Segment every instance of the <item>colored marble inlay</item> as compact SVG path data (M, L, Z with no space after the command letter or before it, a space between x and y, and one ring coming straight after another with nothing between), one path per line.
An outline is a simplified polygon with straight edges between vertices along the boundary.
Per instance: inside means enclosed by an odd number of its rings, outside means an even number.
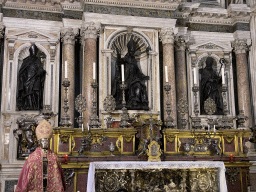
M62 143L60 139L59 144L59 152L69 152L69 141L65 143Z
M124 138L123 145L123 152L133 152L133 138L129 143L125 142L125 140Z
M86 192L87 188L87 180L88 174L86 173L79 173L77 176L77 191L84 192Z
M172 143L168 142L166 142L166 152L175 152L175 139Z
M225 146L225 152L234 152L235 150L235 146L234 139L229 145L226 139L224 140Z
M256 191L256 173L250 173L250 181L251 191Z

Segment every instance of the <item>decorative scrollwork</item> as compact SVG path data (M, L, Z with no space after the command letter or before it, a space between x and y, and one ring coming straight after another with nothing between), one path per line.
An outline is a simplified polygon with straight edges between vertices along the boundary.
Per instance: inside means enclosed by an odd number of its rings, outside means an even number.
M112 95L108 95L104 100L104 102L103 106L105 111L109 113L113 112L115 110L116 106L115 99Z
M213 99L209 97L209 98L205 100L204 105L205 112L210 115L214 114L216 111L216 105Z
M227 167L226 169L226 173L228 181L229 181L233 186L238 179L239 179L238 176L240 169L239 167Z
M75 109L80 113L84 112L86 109L86 99L81 95L83 94L80 94L76 97L75 102Z
M132 135L126 135L125 134L124 139L126 143L130 143L132 140L134 136Z
M166 135L166 138L167 142L171 143L175 140L175 136L168 135L167 137Z
M61 143L67 143L70 137L70 135L65 133L64 134L60 134L60 137Z
M231 144L234 138L234 136L232 135L227 135L223 138L225 138L228 144Z

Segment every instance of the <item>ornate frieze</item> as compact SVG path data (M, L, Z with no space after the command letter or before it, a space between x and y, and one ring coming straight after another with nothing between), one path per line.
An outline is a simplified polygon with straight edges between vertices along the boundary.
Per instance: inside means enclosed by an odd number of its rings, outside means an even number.
M248 49L247 40L245 39L234 39L236 40L232 42L232 47L233 47L236 54L245 53L246 53L246 52Z
M166 29L162 29L160 33L160 40L161 40L163 44L169 44L167 43L173 44L174 42L174 38L177 33L178 33L178 29L176 28L164 28Z
M61 31L61 38L64 44L73 44L74 46L75 42L75 36L78 35L78 31L77 29L69 28L63 28Z
M89 38L96 39L98 37L99 33L99 29L94 22L90 21L92 22L88 22L84 24L86 25L82 26L81 31L81 35L83 39L85 39Z

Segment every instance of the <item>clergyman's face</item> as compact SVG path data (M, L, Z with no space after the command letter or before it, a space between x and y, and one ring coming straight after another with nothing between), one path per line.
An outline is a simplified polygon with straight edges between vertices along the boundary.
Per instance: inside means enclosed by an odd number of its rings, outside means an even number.
M40 145L42 149L49 149L50 145L50 140L46 138L43 138L39 140Z

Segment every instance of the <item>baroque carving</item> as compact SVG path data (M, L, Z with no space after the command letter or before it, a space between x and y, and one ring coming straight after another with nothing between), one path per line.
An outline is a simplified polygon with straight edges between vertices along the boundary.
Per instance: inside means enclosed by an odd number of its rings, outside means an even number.
M216 110L216 105L213 99L209 97L204 103L204 108L206 113L210 115L214 114Z
M236 54L245 53L246 53L246 52L248 49L247 40L245 39L235 39L232 43L232 47L233 47Z
M70 44L74 45L75 43L75 38L77 34L78 36L78 29L68 28L63 28L61 31L61 38L63 43L66 44Z
M152 192L175 192L194 191L215 192L219 191L218 185L218 181L217 177L218 169L216 168L209 168L205 169L199 168L197 169L139 169L133 170L121 169L102 169L96 171L95 180L96 191L101 192L110 192L117 191L122 189L125 191Z
M226 169L226 173L227 177L226 177L229 182L233 185L234 185L239 178L238 179L238 175L239 173L241 168L237 167L227 167Z
M173 44L174 42L174 36L178 33L178 29L176 28L165 28L161 30L160 35L160 40L161 40L163 44L167 44L168 43Z
M96 39L98 36L100 31L99 29L94 22L90 21L92 22L88 22L83 25L85 26L82 26L81 31L81 35L84 40L88 38Z
M70 137L70 135L65 133L64 134L60 134L60 137L61 143L67 143Z

